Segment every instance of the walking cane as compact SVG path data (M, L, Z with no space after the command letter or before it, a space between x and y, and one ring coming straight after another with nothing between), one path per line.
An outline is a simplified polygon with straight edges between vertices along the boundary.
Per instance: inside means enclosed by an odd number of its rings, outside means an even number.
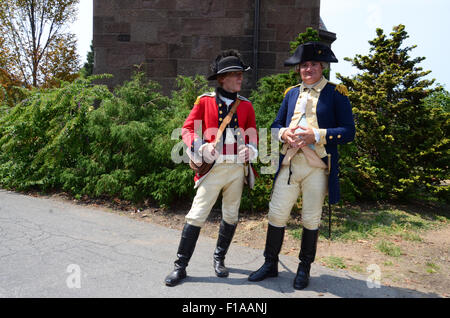
M329 232L329 240L331 240L331 216L332 212L331 205L328 201L329 213L329 230L328 228Z
M330 198L328 198L329 216L329 239L331 242L331 217L332 211L330 201L329 203ZM328 154L328 175L330 175L331 169L331 154Z
M250 203L250 212L253 213L253 202L251 196L252 191L251 190L249 185L248 187L244 187L244 188L248 188L247 192ZM247 161L246 163L245 161L244 166L244 178L248 178L247 177L250 172L251 167L250 166Z

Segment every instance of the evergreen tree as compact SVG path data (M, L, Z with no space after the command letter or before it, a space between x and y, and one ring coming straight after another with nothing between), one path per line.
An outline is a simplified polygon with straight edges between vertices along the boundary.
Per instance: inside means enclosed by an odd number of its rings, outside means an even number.
M304 33L299 33L295 39L293 39L295 40L290 42L290 49L291 47L290 53L293 54L299 45L309 42L314 41L321 41L321 39L318 31L310 27L307 27Z
M370 42L370 52L368 56L357 55L353 59L345 58L362 72L352 77L336 75L348 88L357 127L355 142L347 146L343 155L347 155L345 165L351 167L344 171L348 182L361 197L375 199L404 198L419 194L427 194L431 190L448 196L448 188L439 187L440 181L448 179L449 147L449 114L442 108L430 103L424 103L424 99L442 88L433 86L434 80L423 79L432 71L424 71L418 64L423 61L424 57L410 58L409 53L417 46L404 47L403 43L408 37L404 24L394 27L390 37L385 35L382 29L376 29L377 37Z
M82 69L81 68L81 73L86 77L91 75L93 74L94 62L94 50L92 42L91 41L90 50L87 55L87 60Z

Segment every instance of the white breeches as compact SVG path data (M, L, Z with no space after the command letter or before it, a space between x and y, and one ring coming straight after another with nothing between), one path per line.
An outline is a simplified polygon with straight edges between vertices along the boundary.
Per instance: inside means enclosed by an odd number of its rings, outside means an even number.
M201 228L204 224L221 191L222 191L222 219L229 224L236 224L238 221L238 215L244 183L244 168L243 164L235 163L220 163L214 165L212 169L199 186L191 208L185 218L187 223Z
M328 186L328 178L325 169L311 167L307 162L302 152L298 152L291 160L291 168L292 174L290 178L290 184L288 184L289 174L289 166L282 166L275 183L269 207L268 221L272 225L278 227L284 227L287 223L293 206L296 202L301 192L302 196L302 222L305 229L314 230L318 229L320 223L323 205Z

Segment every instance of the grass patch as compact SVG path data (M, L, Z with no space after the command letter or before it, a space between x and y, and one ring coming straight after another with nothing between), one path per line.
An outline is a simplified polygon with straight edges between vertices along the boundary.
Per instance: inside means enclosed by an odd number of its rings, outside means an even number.
M301 241L302 235L302 228L297 226L288 225L288 229L287 229L289 234L294 238L300 241Z
M420 205L411 205L405 206L365 204L358 205L334 206L332 216L332 240L352 241L372 239L376 237L384 238L390 236L399 236L406 240L421 242L420 232L439 228L448 224L450 220L450 216L446 210ZM321 235L328 240L328 209L324 209L320 231Z
M330 268L337 269L344 269L347 267L344 262L344 261L341 257L329 256L330 257L322 258L322 263L323 261L324 265Z
M435 273L440 270L440 267L437 265L433 263L430 263L430 262L426 264L427 268L426 270L428 274L429 272L430 274Z
M423 240L417 233L407 232L403 232L405 233L400 233L400 237L404 239L405 240L416 242L422 242Z
M361 266L357 265L353 265L349 268L353 271L361 273L364 272L363 268Z
M398 257L401 255L401 249L397 246L390 242L388 242L383 240L378 243L377 242L376 248L383 253L389 256Z

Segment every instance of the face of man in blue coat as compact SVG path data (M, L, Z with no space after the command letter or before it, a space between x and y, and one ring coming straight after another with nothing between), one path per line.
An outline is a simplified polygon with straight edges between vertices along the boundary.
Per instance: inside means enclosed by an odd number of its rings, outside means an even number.
M308 85L311 85L319 81L322 77L323 68L321 63L316 61L307 61L300 64L299 65L298 69L301 76L303 82Z

